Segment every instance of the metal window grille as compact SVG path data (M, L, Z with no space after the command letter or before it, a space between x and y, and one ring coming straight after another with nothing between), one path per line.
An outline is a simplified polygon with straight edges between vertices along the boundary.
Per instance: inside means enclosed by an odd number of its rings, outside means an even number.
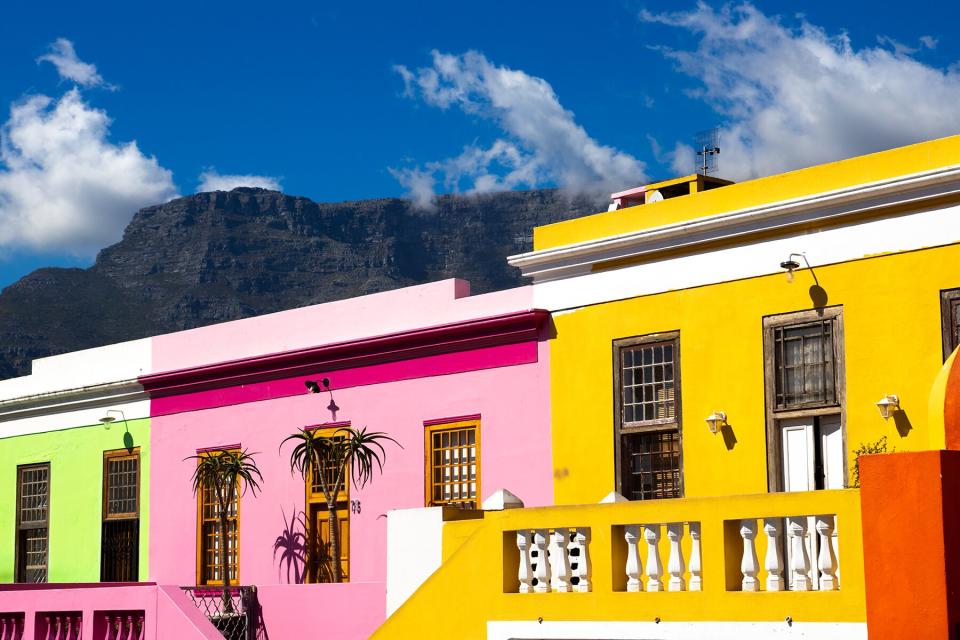
M678 429L637 432L621 435L622 471L622 491L624 496L632 500L643 500L681 497L681 458L680 437Z
M477 425L437 430L430 432L429 438L431 443L429 457L431 464L429 473L430 493L429 506L447 505L473 509L477 507L479 455L477 437Z
M104 517L111 518L136 517L138 513L138 496L139 454L107 458L105 480L106 512Z
M837 403L836 382L836 369L834 359L834 326L832 318L803 324L773 327L775 371L775 409L785 409L832 405Z
M101 582L136 582L139 578L139 519L123 519L103 520L102 527Z
M203 584L215 584L223 582L221 571L221 554L225 553L231 582L238 580L238 514L240 494L239 487L234 493L234 501L228 506L227 529L227 540L225 546L220 534L220 509L214 489L209 486L204 486L201 492L202 499L201 512L201 571Z
M673 341L645 344L621 349L621 397L622 419L624 424L652 422L668 422L676 419L676 396L675 391L676 351Z
M17 515L18 526L17 555L17 582L39 583L47 581L49 494L49 464L19 467L18 490L19 501Z

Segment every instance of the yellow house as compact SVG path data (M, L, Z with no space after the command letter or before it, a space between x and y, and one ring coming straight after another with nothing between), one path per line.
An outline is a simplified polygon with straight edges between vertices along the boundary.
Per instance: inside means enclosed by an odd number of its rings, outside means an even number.
M444 629L450 638L744 638L755 637L866 638L868 613L863 522L857 460L859 454L949 449L940 407L927 414L931 386L958 342L960 310L960 135L737 184L694 175L615 194L618 204L641 203L535 229L533 251L509 260L534 282L535 306L552 312L553 332L550 349L553 465L556 508L487 510L482 517L443 524L443 560L438 570L389 618L377 637L404 637L415 628Z

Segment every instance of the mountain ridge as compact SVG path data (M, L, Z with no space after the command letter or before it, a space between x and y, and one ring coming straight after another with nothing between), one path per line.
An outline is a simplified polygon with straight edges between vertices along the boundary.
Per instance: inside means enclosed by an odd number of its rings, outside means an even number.
M506 256L531 249L533 227L600 211L605 201L550 189L438 197L433 213L419 210L407 199L387 198L328 203L256 187L194 194L138 210L118 243L100 250L91 268L40 268L0 291L0 380L29 373L31 360L41 357L452 277L470 279L475 294L522 285L518 271L506 264Z

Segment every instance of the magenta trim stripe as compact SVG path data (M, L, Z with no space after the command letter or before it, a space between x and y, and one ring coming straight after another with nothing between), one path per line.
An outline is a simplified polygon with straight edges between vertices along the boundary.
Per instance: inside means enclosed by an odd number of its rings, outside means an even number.
M442 424L472 420L480 420L482 415L478 413L474 414L427 420L423 422L424 427Z
M530 341L487 347L466 351L428 356L412 360L398 361L340 370L329 374L333 391L347 388L511 366L535 363L538 359L538 342ZM308 395L301 376L296 376L223 387L200 389L193 392L157 396L151 398L151 416L160 416L293 396Z
M201 448L196 450L197 453L205 453L213 451L228 451L236 449L241 449L241 443L235 443L237 444L224 445Z

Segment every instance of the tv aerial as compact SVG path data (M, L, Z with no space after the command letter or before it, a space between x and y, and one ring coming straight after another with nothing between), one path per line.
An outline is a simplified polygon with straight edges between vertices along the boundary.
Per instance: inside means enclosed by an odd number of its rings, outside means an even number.
M716 173L718 169L718 157L720 153L719 139L720 135L720 131L718 127L713 128L696 133L694 137L694 146L696 153L696 172L705 176Z

